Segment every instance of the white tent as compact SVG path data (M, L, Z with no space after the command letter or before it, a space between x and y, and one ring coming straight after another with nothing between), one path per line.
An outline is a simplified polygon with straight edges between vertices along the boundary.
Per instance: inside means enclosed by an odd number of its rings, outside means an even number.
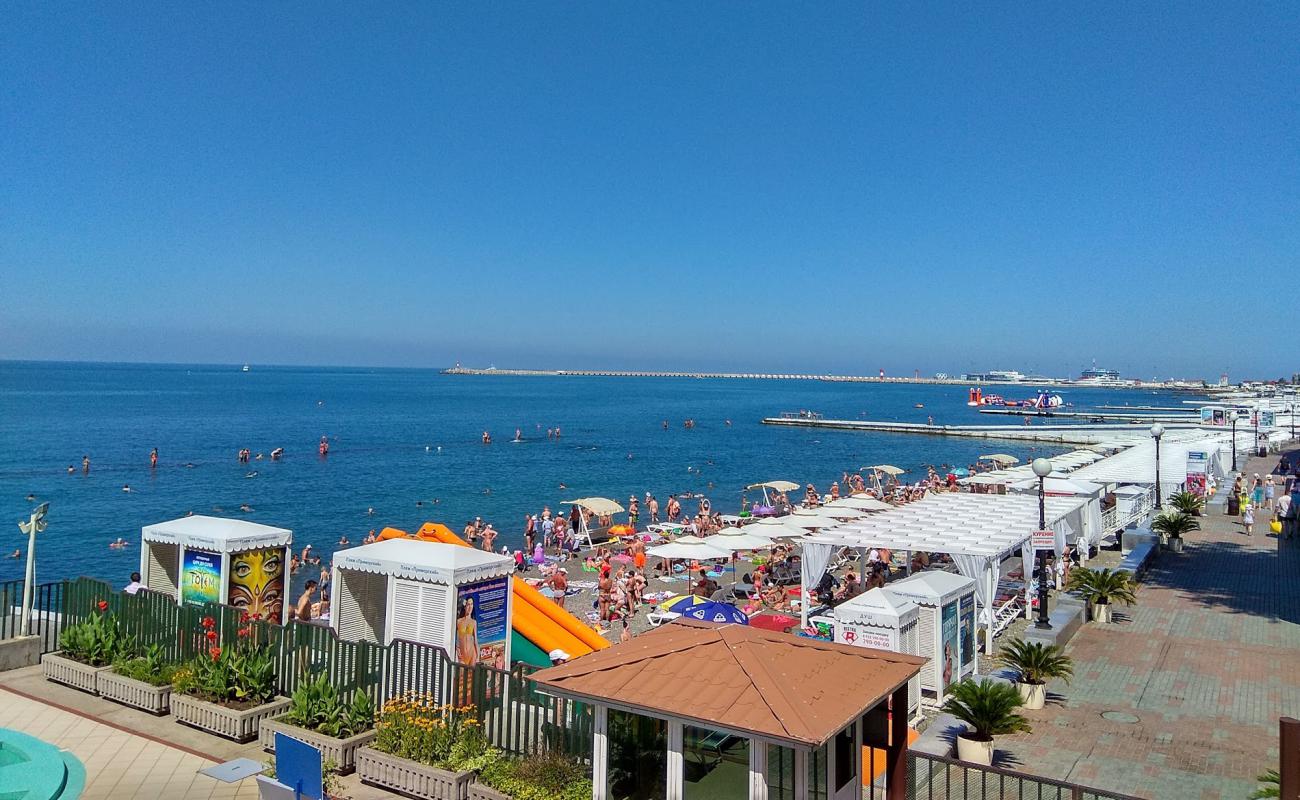
M1038 528L1038 501L1036 496L957 493L937 493L898 508L814 534L803 539L802 574L804 588L815 586L827 569L832 553L841 547L884 548L900 551L942 552L950 554L962 574L976 580L980 622L986 629L986 648L991 652L994 620L992 602L995 595L1000 562L1028 543L1033 531ZM1089 505L1097 505L1096 498L1050 497L1045 499L1047 525L1067 541L1081 537Z
M865 511L887 511L896 507L866 495L854 495L849 497L842 497L827 504L826 507L839 507L852 508Z
M724 548L729 551L738 551L771 548L774 543L773 538L761 534L755 526L749 526L745 528L731 527L723 528L705 539L705 542L715 547Z
M804 536L808 531L788 522L793 519L792 515L776 518L766 518L746 526L746 528L754 528L758 534L772 538L787 538Z
M1186 481L1189 452L1205 453L1207 474L1220 480L1226 475L1221 461L1220 436L1202 436L1197 439L1165 439L1160 446L1160 479L1162 495L1166 498L1177 492ZM1071 479L1102 483L1154 485L1155 481L1156 463L1154 441L1148 440L1094 464L1071 473Z
M696 536L686 535L664 544L646 549L647 555L668 559L679 559L706 560L730 557L730 551L715 546L705 539Z

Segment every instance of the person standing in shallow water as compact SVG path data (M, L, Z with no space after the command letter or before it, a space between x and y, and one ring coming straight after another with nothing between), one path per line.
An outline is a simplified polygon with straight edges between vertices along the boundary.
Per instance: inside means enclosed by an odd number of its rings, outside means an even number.
M156 468L158 464L158 451L156 447L151 450L150 457L150 464L151 468Z

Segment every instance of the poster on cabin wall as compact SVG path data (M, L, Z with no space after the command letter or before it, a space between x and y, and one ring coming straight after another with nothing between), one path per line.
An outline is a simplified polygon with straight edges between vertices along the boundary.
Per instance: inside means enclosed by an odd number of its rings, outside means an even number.
M455 636L455 659L459 663L468 665L482 663L498 669L508 669L507 652L509 629L507 622L507 600L510 589L507 577L500 577L459 586L457 594Z
M975 660L975 631L974 596L969 594L960 598L959 620L960 624L961 664L961 674L966 674Z
M283 619L285 587L284 581L285 567L283 546L245 551L232 554L228 582L227 603L241 609L255 619L264 620L280 623Z
M200 605L220 602L221 576L221 554L198 550L185 549L183 559L180 593L182 603L192 605Z
M952 683L958 674L958 663L960 648L958 624L958 604L956 600L943 606L941 620L942 654L942 678L945 688Z

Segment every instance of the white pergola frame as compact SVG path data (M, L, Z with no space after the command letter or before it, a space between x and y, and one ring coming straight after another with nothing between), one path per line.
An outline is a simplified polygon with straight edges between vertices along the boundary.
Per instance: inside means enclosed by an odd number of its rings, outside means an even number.
M976 581L977 620L985 630L985 652L991 654L994 631L994 601L999 573L999 563L1023 547L1031 565L1036 554L1030 543L1033 530L1038 529L1038 498L1033 495L997 495L962 493L938 493L890 511L841 525L798 540L804 547L803 556L801 622L807 625L807 589L821 579L831 552L844 546L857 549L880 548L911 552L941 552L951 555L961 574ZM1073 534L1083 535L1083 524L1089 505L1097 505L1096 498L1072 497L1046 497L1045 502L1047 527L1057 532L1058 541ZM1029 575L1024 576L1028 593Z

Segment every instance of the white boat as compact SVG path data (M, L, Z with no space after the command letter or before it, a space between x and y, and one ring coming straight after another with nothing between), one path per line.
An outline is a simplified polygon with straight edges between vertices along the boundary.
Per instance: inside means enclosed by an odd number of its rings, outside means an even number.
M250 371L250 367L248 364L244 364L242 368L242 372L248 372Z

